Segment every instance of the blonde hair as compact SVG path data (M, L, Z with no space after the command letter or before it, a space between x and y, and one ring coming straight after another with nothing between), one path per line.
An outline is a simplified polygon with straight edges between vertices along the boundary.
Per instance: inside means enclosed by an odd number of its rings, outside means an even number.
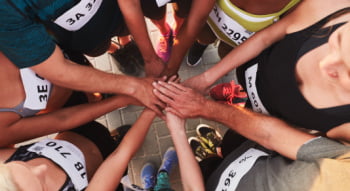
M3 191L18 191L20 190L16 183L15 182L12 176L10 169L4 164L0 164L0 190Z

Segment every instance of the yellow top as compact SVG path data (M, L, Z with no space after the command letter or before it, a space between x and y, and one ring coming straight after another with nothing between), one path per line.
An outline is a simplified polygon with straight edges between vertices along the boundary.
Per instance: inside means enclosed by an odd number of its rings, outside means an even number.
M209 16L208 23L211 28L216 35L219 39L234 47L242 43L256 32L270 25L279 20L280 16L301 1L299 0L291 0L284 8L279 11L275 13L264 15L255 15L242 10L233 4L232 4L230 0L217 0L215 5Z

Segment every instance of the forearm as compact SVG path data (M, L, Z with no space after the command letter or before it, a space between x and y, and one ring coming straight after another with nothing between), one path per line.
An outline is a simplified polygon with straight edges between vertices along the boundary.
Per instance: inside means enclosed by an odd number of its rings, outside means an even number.
M147 28L145 20L141 6L140 0L118 0L118 3L122 12L127 25L129 30L136 42L140 50L142 55L145 60L145 62L151 61L157 58L159 58L158 57L155 52L153 46L149 37Z
M118 108L128 105L132 101L131 98L124 96L115 96L98 102L82 104L75 106L60 109L56 111L31 117L22 118L6 127L1 127L3 132L0 141L1 146L5 145L12 144L39 137L62 131L68 130L79 126L95 119L101 116Z
M250 111L250 110L236 106L230 106L214 102L215 101L208 100L202 108L206 108L201 115L201 116L224 124L233 130L249 139L258 143L266 148L273 150L291 159L295 159L298 149L308 140L314 137L314 136L299 130L291 126L279 119L273 117Z
M264 50L276 42L284 37L286 33L287 22L286 20L282 21L282 20L258 32L251 37L243 43L236 47L219 62L211 68L203 73L206 80L210 85L214 83L223 76L234 69L246 63L250 60L256 57Z
M206 22L209 14L213 7L215 2L214 0L193 0L192 2L191 9L189 15L186 19L177 36L176 37L169 62L168 61L168 66L169 70L174 71L178 71L182 61L186 53L194 42L199 32L202 28Z
M254 35L253 37L252 37L242 44L236 47L228 54L225 57L212 67L203 73L202 75L204 75L206 80L209 84L210 85L215 83L220 78L234 69L242 65L247 62L251 59L259 55L259 53L265 49L267 47L259 37Z
M37 74L53 83L54 84L71 89L84 91L87 92L95 92L110 93L132 95L134 94L137 88L137 79L133 77L122 75L118 75L105 72L96 69L92 67L84 66L76 64L64 58L62 53L60 49L56 45L56 48L52 55L45 61L35 66L31 67Z
M91 191L99 190L110 191L108 190L114 191L118 185L129 162L134 154L139 148L142 144L144 140L150 126L152 122L156 115L153 112L145 110L125 136L120 144L117 148L103 163L99 168L93 177L86 191L93 190Z
M182 183L183 187L185 191L189 191L193 190L198 191L204 190L204 185L203 178L201 174L201 171L193 153L187 141L187 137L184 128L181 129L177 128L171 128L171 127L168 129L175 129L177 130L172 130L170 131L171 135L177 154L179 160L179 164Z

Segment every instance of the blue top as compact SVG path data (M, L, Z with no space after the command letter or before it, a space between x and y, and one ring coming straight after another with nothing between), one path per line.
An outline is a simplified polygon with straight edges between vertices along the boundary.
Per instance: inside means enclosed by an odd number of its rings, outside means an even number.
M82 53L90 51L102 42L113 36L117 27L124 20L116 0L23 0L0 0L0 50L16 65L20 68L30 67L38 64L44 61L54 52L56 42L62 48L80 52ZM58 18L73 8L80 3L85 3L86 7L97 2L101 2L91 19L76 31L70 31L53 22ZM86 14L82 12L75 19L82 19Z

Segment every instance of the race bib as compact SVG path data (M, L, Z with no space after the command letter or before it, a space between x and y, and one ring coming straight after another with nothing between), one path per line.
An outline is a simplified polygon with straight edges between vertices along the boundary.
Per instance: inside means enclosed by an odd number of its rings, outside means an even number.
M259 97L256 87L256 78L258 66L258 64L255 64L247 69L245 72L246 87L247 93L251 102L252 108L255 112L257 112L265 114L269 114L268 112L262 103Z
M78 4L73 7L57 18L54 22L56 24L69 31L76 31L82 28L85 24L89 22L89 21L96 13L100 7L102 3L103 0L81 0Z
M254 34L255 33L247 30L240 24L227 15L216 3L215 5L211 12L209 16L211 19L222 33L228 38L233 41L236 45L238 45L242 43ZM226 43L231 44L230 42L226 42ZM221 39L219 40L223 40L225 39Z
M225 170L221 175L217 186L215 190L218 191L232 191L236 190L237 187L241 179L253 166L258 158L262 156L268 156L268 154L264 152L257 149L251 148L248 150L238 158L231 163Z
M24 103L24 107L27 108L34 110L40 110L45 109L48 101L51 90L51 83L47 80L41 77L35 73L35 72L28 68L22 68L24 69L20 69L20 73L26 96L25 102Z
M88 184L85 160L83 154L77 147L70 143L66 141L50 139L46 139L36 143L27 149L28 151L36 153L39 155L44 156L50 159L60 166L68 175L72 181L74 185L77 190L83 190Z

